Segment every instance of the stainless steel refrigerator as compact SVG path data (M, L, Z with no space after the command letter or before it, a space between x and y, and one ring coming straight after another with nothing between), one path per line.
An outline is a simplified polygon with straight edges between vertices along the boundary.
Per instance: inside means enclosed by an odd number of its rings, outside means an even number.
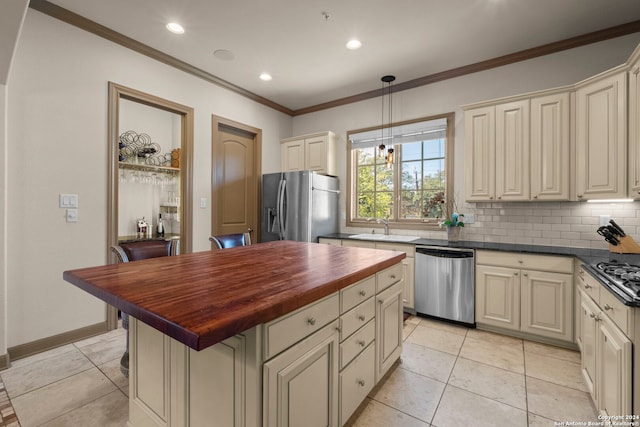
M277 240L291 240L309 242L318 242L318 236L339 232L339 211L338 207L339 189L337 177L321 175L311 171L297 171L267 174L262 176L262 204L261 241L265 242Z

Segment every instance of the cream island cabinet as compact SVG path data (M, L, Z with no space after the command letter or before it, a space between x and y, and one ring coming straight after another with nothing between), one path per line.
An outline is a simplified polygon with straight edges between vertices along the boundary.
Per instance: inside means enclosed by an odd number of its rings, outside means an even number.
M402 300L405 309L410 312L414 312L415 308L414 302L415 288L415 245L411 244L405 244L393 242L378 242L348 239L319 238L319 243L339 246L358 247L405 252L407 257L402 260L403 270L403 283Z
M286 241L278 241L218 251L211 251L64 272L64 279L130 314L130 426L209 426L214 419L216 426L342 426L399 358L402 350L402 297L404 252L381 251Z

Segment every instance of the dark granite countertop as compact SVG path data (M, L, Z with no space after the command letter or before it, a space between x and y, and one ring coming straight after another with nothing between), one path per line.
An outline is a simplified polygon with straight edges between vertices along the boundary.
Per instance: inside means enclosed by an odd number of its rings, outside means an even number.
M610 261L640 265L640 254L620 254L609 252L608 250L570 247L531 245L469 241L449 242L448 240L420 238L410 241L395 242L409 244L444 247L513 252L577 257L594 277L623 303L629 306L640 306L638 302L630 300L627 296L614 289L597 274L591 265L599 262ZM320 237L336 239L351 239L352 233L335 233ZM369 241L382 242L378 239L373 238ZM365 239L359 238L354 240L368 241ZM393 240L386 240L383 242L393 242Z

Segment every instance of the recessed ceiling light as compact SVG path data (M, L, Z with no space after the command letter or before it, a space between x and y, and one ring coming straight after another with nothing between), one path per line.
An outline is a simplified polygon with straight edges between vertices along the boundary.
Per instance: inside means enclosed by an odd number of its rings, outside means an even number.
M184 34L185 30L184 29L180 24L173 22L166 24L166 28L171 32L175 34Z
M272 76L268 73L264 72L265 73L260 74L259 78L264 81L270 81L272 80Z
M359 49L362 45L362 44L359 40L355 39L354 39L347 41L346 47L351 50L355 50Z
M226 61L231 61L235 59L235 55L231 51L224 49L219 49L213 52L214 56L218 59Z

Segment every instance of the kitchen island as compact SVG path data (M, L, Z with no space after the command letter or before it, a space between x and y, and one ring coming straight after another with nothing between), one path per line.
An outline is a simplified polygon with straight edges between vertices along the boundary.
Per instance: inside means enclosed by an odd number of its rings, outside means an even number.
M402 339L402 261L405 253L356 248L337 248L320 244L280 241L218 251L211 251L68 271L64 272L64 279L132 316L130 327L130 425L198 426L203 425L229 426L342 425L400 356Z

